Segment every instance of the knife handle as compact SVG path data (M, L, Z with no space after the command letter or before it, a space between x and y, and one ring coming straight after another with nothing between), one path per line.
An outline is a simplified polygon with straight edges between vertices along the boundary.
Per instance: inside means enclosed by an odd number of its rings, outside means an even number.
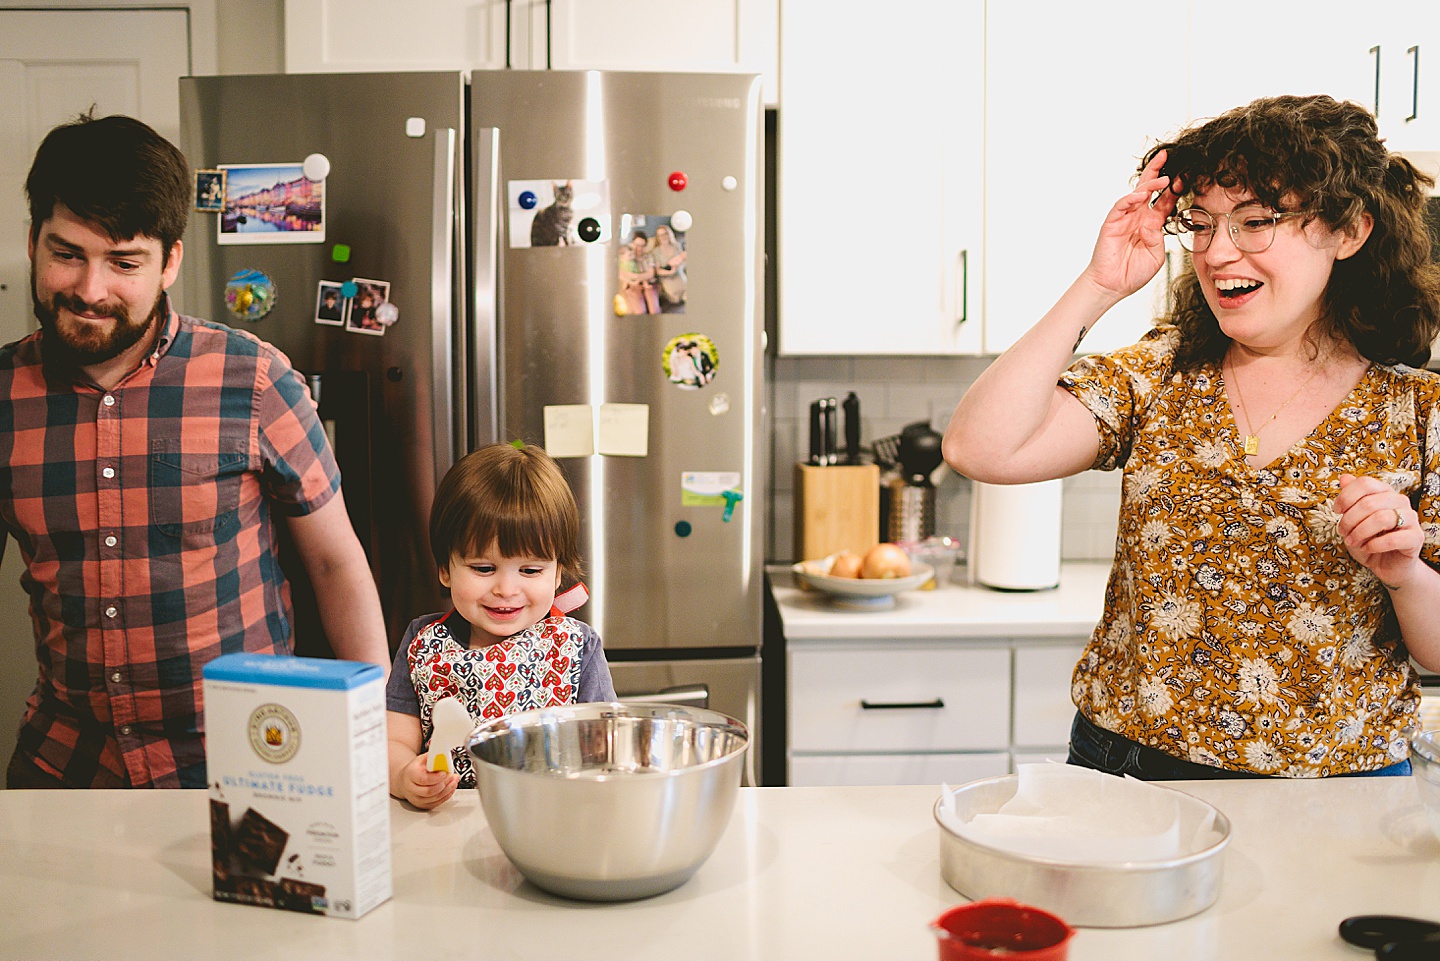
M844 427L846 451L846 463L852 465L858 465L860 461L859 451L860 447L860 404L857 396L853 391L848 393L843 403L844 415Z
M839 460L837 441L837 429L838 409L836 400L832 397L825 400L824 435L824 443L825 463L831 465L838 464Z
M809 464L819 466L823 463L822 401L818 400L810 403L809 450Z

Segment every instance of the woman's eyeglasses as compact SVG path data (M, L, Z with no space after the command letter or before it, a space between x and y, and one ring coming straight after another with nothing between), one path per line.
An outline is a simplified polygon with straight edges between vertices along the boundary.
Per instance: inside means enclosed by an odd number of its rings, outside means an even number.
M1300 216L1302 212L1276 212L1258 204L1246 204L1226 214L1214 214L1199 208L1192 207L1178 212L1167 219L1165 227L1166 232L1176 236L1184 249L1193 252L1204 252L1209 248L1216 232L1217 219L1224 219L1232 242L1238 250L1249 253L1258 253L1267 250L1274 241L1276 226L1283 219Z

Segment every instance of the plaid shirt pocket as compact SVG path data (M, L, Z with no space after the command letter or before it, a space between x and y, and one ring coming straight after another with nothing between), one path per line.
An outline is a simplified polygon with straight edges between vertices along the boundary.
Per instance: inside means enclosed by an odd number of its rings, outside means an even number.
M221 452L188 452L179 450L177 441L168 439L152 441L149 475L151 523L162 535L178 538L192 533L222 537L235 532L240 523L239 508L242 479L248 468L247 443L243 440L221 442Z

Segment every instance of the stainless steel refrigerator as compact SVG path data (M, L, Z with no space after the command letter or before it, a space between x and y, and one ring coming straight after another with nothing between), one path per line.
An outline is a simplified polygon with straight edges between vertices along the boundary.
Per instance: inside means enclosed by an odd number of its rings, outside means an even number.
M456 457L485 442L521 440L553 450L579 501L589 602L575 613L600 631L621 697L703 704L747 721L756 733L749 783L759 769L763 482L762 395L763 128L759 79L751 76L539 71L195 77L181 80L182 148L197 173L197 209L186 235L180 310L246 329L281 348L310 382L341 465L346 502L376 577L393 646L411 617L447 606L428 549L427 522L435 485ZM328 653L305 583L292 559L282 558L295 583L298 653Z

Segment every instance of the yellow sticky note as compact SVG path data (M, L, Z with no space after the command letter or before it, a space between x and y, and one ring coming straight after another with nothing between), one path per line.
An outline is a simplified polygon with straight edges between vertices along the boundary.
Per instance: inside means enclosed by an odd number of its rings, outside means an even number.
M644 457L648 455L648 404L606 403L599 407L597 451L603 455Z
M590 456L595 453L593 408L589 405L548 405L543 409L545 436L544 447L551 456L557 458Z

